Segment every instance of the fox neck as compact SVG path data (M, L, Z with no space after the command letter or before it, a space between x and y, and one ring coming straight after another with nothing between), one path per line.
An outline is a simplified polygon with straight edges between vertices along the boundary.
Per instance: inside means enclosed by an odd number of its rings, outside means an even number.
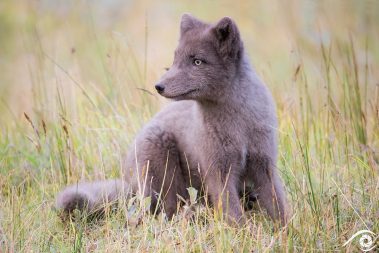
M235 107L240 108L240 107L250 95L254 80L253 79L254 71L250 64L248 57L244 54L239 61L234 72L234 75L227 81L228 83L224 84L224 90L217 94L216 93L214 98L206 99L197 101L200 107L204 110L212 109L220 107L227 107L231 108Z
M205 122L210 123L215 122L215 124L220 124L216 122L224 121L225 123L230 122L235 122L238 117L245 117L245 113L250 109L247 109L249 102L252 98L252 90L254 86L252 76L253 70L247 58L248 57L243 57L239 65L235 75L230 81L232 83L228 84L228 88L224 94L224 95L216 100L211 100L197 101L198 110Z

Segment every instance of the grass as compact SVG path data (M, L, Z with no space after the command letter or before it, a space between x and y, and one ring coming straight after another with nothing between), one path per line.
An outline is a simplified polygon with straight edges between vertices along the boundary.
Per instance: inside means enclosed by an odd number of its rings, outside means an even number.
M212 1L201 3L185 2L173 4L166 2L133 2L127 6L67 2L60 5L23 1L1 1L0 6L0 116L0 252L259 252L359 251L358 239L346 246L341 246L356 232L366 228L379 235L379 64L378 3L367 1L321 2L314 4L303 1L289 1L285 7L280 1L233 4L224 0L216 7ZM257 208L248 214L250 221L245 227L234 228L226 226L212 209L196 207L193 221L183 218L184 210L170 222L161 215L154 217L143 212L149 205L148 200L132 199L121 203L118 211L109 210L103 219L93 221L84 215L75 220L62 221L53 208L55 195L65 186L81 179L92 180L119 177L122 158L137 132L165 102L153 92L153 84L171 61L177 38L180 15L189 11L211 22L225 15L233 16L239 25L247 49L258 72L270 88L277 102L280 142L278 167L287 189L293 215L287 231L274 231L271 221ZM204 10L214 10L210 15Z

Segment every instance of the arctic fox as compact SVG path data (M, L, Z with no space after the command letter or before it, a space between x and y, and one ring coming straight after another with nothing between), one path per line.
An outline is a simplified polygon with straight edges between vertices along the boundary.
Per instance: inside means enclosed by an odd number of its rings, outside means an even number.
M285 224L287 220L287 206L284 188L276 168L277 158L277 122L274 102L269 91L251 67L242 42L238 28L231 18L225 17L215 24L208 24L197 19L188 14L184 14L181 21L179 45L176 50L173 64L155 86L158 93L163 96L174 100L153 118L142 130L131 147L123 165L124 174L123 179L78 184L66 188L57 196L57 208L69 212L76 208L92 211L101 208L104 200L110 201L115 200L123 193L130 191L152 197L152 210L163 209L169 218L176 214L179 197L188 198L187 188L191 186L201 191L210 201L215 208L220 208L228 221L241 222L244 218L240 197L247 187L253 187L260 206L266 209L271 218Z

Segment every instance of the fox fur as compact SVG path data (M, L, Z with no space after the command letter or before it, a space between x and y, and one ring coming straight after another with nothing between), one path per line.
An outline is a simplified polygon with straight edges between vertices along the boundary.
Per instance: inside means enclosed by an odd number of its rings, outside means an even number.
M105 200L115 200L126 195L126 191L152 197L152 209L159 208L164 210L168 217L172 217L177 211L179 197L188 198L187 188L191 186L202 192L215 208L221 208L228 221L241 222L244 218L243 210L240 199L241 193L246 191L246 187L253 187L259 205L265 209L271 218L285 224L287 220L287 203L284 188L277 170L277 120L274 101L268 89L254 71L245 52L238 27L231 18L225 17L214 24L205 23L188 14L184 14L181 21L179 45L176 50L173 64L155 86L159 94L167 98L174 100L162 110L140 131L131 147L123 165L124 175L122 179L79 184L70 186L61 192L57 198L57 207L67 212L76 208L90 210L99 209ZM161 205L157 205L161 196Z

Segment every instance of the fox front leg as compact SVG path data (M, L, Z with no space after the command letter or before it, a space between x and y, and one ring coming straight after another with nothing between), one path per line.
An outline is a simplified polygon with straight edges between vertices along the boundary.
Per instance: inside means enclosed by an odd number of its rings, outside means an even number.
M205 190L209 197L213 206L220 211L229 224L243 223L244 221L243 209L240 202L239 194L237 184L238 181L236 176L229 172L225 174L218 170L213 170L208 172L208 174L205 179Z
M263 207L274 221L279 221L283 227L286 225L288 221L289 210L288 206L285 192L282 181L278 174L275 164L271 158L267 156L256 155L252 156L249 162L250 165L249 176L253 181L259 204Z

